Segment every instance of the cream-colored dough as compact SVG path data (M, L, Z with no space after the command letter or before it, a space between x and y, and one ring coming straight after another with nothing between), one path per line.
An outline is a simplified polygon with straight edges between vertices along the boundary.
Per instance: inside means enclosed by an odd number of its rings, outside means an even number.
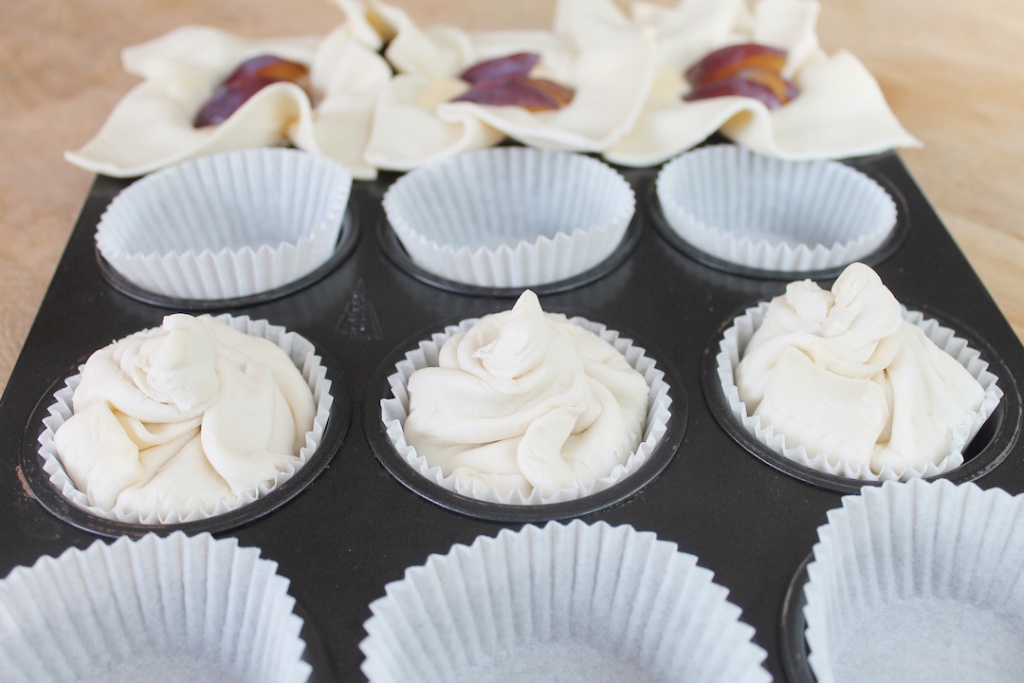
M504 138L500 132L478 120L467 120L460 123L450 123L442 120L433 112L436 105L460 92L458 84L449 79L439 80L413 74L396 74L379 99L374 115L371 134L366 150L366 158L369 163L381 169L406 171L465 152L492 147Z
M334 0L346 15L345 26L354 26L361 37L374 32L378 49L387 42L386 57L398 72L383 88L376 102L364 157L367 163L381 169L405 171L464 152L493 146L503 139L503 134L479 121L449 123L441 120L434 111L438 105L460 93L466 86L452 77L469 58L468 38L464 32L448 26L421 28L401 9L374 1Z
M366 149L371 133L378 100L392 78L392 69L376 52L350 36L349 27L342 26L331 33L318 48L309 73L314 92L324 93L323 98L316 105L312 116L302 116L289 128L289 139L298 148L333 159L344 165L355 179L368 180L377 177L377 167L366 159Z
M921 472L928 463L938 464L950 451L954 428L980 408L986 391L957 360L933 344L918 327L903 320L899 303L870 267L857 263L846 268L829 292L810 281L790 283L785 294L773 300L759 329L754 333L735 372L736 384L747 411L785 437L787 447L803 446L811 457L824 454L833 465L843 461L849 470L880 473L887 468L899 476L909 467Z
M505 495L516 488L528 497L536 487L545 497L572 486L586 487L624 463L642 440L649 388L644 378L610 344L559 315L544 313L534 292L525 291L513 309L484 317L467 332L454 335L441 348L438 367L427 367L414 372L408 382L410 410L404 427L406 439L431 465L465 482L474 480Z
M207 316L196 317L176 313L165 318L163 326L131 335L94 353L87 362L73 400L74 414L57 430L53 441L66 472L91 505L108 510L118 507L135 511L176 509L183 518L195 510L207 510L276 476L299 454L316 412L311 390L290 358L273 342L237 331Z

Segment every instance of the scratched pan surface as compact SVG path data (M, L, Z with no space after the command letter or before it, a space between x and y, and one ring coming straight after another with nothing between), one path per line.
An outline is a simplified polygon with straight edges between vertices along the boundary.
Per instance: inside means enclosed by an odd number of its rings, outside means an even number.
M412 266L390 238L379 201L394 175L355 184L340 251L329 266L295 287L264 296L203 306L205 310L262 318L302 334L317 346L339 391L330 443L311 472L288 491L245 515L182 526L188 531L232 535L279 563L306 624L304 632L316 681L361 681L359 644L371 601L383 595L385 585L432 554L528 522L543 523L545 512L518 519L513 510L494 515L409 482L381 443L375 409L387 388L381 379L394 357L447 324L511 307L517 291L468 289L439 281ZM666 369L676 407L667 442L640 484L607 496L597 504L552 510L550 517L625 524L653 532L699 558L740 607L768 654L766 665L777 681L810 681L798 617L799 599L787 598L816 539L816 530L852 485L791 467L757 448L732 427L707 376L708 353L729 321L746 307L781 293L790 277L738 271L685 248L665 232L653 200L654 169L619 169L635 187L639 209L622 248L608 264L569 283L537 288L545 308L581 316L625 333ZM62 505L41 473L34 446L49 393L94 350L137 330L157 326L169 310L201 311L141 295L109 275L95 255L93 233L104 207L128 182L99 177L91 190L0 404L0 576L37 558L140 529L95 522ZM849 162L881 182L895 197L901 217L893 240L867 259L898 299L956 329L990 359L1007 397L979 438L965 467L948 477L1024 493L1024 447L1019 441L1024 349L895 153ZM813 274L824 287L830 285L836 271Z

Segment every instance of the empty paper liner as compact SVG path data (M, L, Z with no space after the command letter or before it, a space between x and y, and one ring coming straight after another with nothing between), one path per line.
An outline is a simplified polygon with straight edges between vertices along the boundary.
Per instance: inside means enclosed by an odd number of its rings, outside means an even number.
M289 581L277 573L277 563L261 558L259 548L241 548L236 539L215 540L208 534L191 537L179 532L165 538L150 534L137 541L121 538L110 545L98 540L83 551L73 547L56 558L43 556L32 567L16 567L0 584L0 668L5 679L43 683L102 680L116 683L142 680L153 681L303 683L310 679L311 667L304 659L305 644L299 635L304 621L294 613L295 601L288 593Z
M681 155L661 168L655 184L659 209L672 232L698 251L724 263L757 272L808 273L833 269L868 257L887 241L897 224L897 209L894 200L878 182L851 166L834 161L793 162L760 155L746 148L729 145L709 145Z
M635 193L622 176L601 161L574 153L515 147L501 147L464 154L417 169L399 178L385 193L383 205L388 221L413 263L438 277L478 287L532 287L577 277L609 258L621 242L635 210Z
M96 231L96 246L105 262L131 284L159 296L190 300L227 299L245 297L281 288L308 275L330 259L336 250L353 180L346 168L325 158L286 148L269 148L225 153L203 157L158 171L131 184L118 195L103 214Z
M1024 560L1024 538L1018 533L1024 513L1024 499L998 489L984 490L971 483L957 485L943 480L928 482L917 480L905 483L892 482L843 499L842 507L830 511L807 569L805 618L809 665L818 683L891 682L913 680L944 681L979 680L994 683L1007 683L1024 679L1024 660L1019 656L1024 640L1024 590L1020 568Z
M366 657L361 668L371 683L479 681L648 682L739 683L771 681L771 677L760 665L766 653L751 641L754 630L740 620L740 610L727 600L727 590L713 581L713 573L699 566L698 559L651 533L600 522L590 525L577 520L564 525L553 521L542 528L528 525L519 531L501 530L496 538L480 537L471 546L456 545L445 555L432 555L423 566L406 569L405 578L387 585L385 596L373 602L360 648Z

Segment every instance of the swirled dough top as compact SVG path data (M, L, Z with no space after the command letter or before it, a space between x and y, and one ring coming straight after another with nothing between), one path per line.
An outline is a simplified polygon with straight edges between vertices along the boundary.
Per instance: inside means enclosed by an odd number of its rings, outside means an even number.
M407 441L433 466L462 479L475 480L504 494L518 487L527 496L536 488L545 497L570 486L588 486L624 462L642 440L649 388L646 381L615 348L593 333L556 314L544 313L534 292L526 290L511 310L486 316L466 332L454 335L441 347L438 366L415 371L408 382L410 410L404 428Z
M242 333L208 316L167 315L162 326L133 334L94 353L86 363L73 398L74 413L57 431L53 440L66 473L94 506L104 509L151 510L176 506L183 517L196 508L206 510L273 477L297 456L312 425L316 410L311 390L291 359L277 345L263 338Z
M844 459L854 470L867 467L876 475L887 467L900 476L907 466L922 470L927 462L937 463L949 454L953 429L981 405L985 389L957 360L935 345L918 327L903 320L899 303L870 267L857 263L847 267L828 292L809 280L789 284L785 294L772 300L761 325L752 337L734 374L740 396L749 411L784 436L788 447L803 446L811 456L824 454L834 463Z

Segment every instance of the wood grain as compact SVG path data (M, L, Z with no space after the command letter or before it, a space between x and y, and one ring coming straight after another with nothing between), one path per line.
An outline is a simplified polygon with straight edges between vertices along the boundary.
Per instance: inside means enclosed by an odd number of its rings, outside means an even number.
M148 40L185 24L213 24L244 36L321 35L341 21L340 11L324 0L217 0L136 0L131 3L112 3L107 0L24 0L0 4L0 186L0 390L6 385L93 177L63 161L63 152L85 143L98 129L119 98L138 81L121 70L118 56L122 47ZM898 117L926 146L900 154L1018 334L1024 338L1024 291L1020 264L1024 259L1024 85L1019 69L1024 33L1024 7L1016 0L976 0L970 3L936 3L925 0L828 0L823 2L818 35L825 50L850 49L875 75ZM548 27L553 14L554 0L392 0L422 24L446 22L468 29Z

